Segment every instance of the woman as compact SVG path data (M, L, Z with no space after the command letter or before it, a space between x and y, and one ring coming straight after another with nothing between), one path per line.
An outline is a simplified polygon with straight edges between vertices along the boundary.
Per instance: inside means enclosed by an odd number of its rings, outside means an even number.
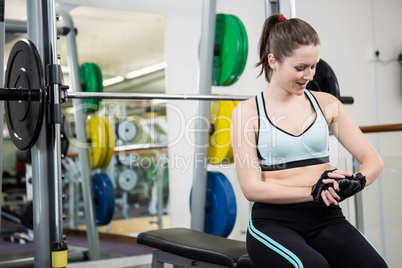
M236 168L241 189L248 200L254 202L250 216L247 238L247 244L249 255L256 267L311 267L315 268L328 267L387 267L387 264L360 232L345 219L339 206L339 202L353 195L372 183L382 171L383 166L381 158L364 136L342 104L332 95L322 92L311 92L306 89L309 81L313 80L316 66L319 60L320 42L316 31L307 23L299 19L286 19L280 13L269 17L264 24L259 46L260 65L269 84L268 88L253 98L245 101L238 105L232 114L232 139ZM331 170L329 161L328 142L329 129L340 142L361 164L360 173L354 174L341 170Z

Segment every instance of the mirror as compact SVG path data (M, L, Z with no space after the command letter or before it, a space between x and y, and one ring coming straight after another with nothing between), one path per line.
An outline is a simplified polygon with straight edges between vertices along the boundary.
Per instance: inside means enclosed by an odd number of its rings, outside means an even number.
M148 100L132 101L103 100L98 110L88 116L105 116L111 124L115 145L114 154L108 166L102 169L91 169L91 176L102 172L109 177L112 186L106 190L114 193L113 214L110 223L102 226L93 226L99 231L101 258L139 255L151 252L142 247L132 244L137 233L151 229L166 228L170 226L168 195L169 197L167 159L167 127L165 102ZM160 14L154 14L80 6L68 6L58 5L57 8L68 10L73 20L77 33L76 41L79 65L88 62L97 64L101 70L103 90L109 92L165 93L164 16ZM71 101L63 104L63 113L66 118L66 134L70 141L67 155L62 161L62 171L65 177L63 181L63 192L67 197L63 204L63 213L67 216L63 223L69 248L75 253L89 250L85 229L88 228L84 217L85 213L78 159L78 146L74 121L74 108ZM11 142L5 124L4 128L3 169L6 176L3 182L10 183L5 189L9 190L8 186L15 188L17 178L23 181L18 191L22 198L18 199L16 195L5 200L2 205L19 213L24 205L29 199L29 187L25 188L30 183L27 175L31 172L29 168L21 170L16 166L16 149ZM70 86L69 75L71 67L68 63L68 42L63 34L57 42L57 46L65 84ZM15 0L6 4L5 15L6 20L26 21L25 0ZM21 38L27 38L26 33L14 32L7 32L5 42L5 62L14 43ZM11 228L6 233L2 229L2 235L13 235L15 230L22 231L19 224L3 225ZM115 239L128 242L123 249L112 244ZM11 258L3 251L0 255L0 260ZM103 202L98 196L94 202L96 206ZM57 26L62 27L64 21L58 21ZM32 241L26 243L33 249ZM83 256L83 254L72 254L71 256ZM19 252L16 246L13 252ZM80 257L73 261L80 261Z

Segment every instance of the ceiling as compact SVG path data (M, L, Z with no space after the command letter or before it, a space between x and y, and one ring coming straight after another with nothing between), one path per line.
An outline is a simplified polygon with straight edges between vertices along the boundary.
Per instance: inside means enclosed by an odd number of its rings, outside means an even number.
M130 72L160 63L165 61L164 50L164 15L120 10L114 10L94 7L57 5L56 9L68 10L78 34L76 39L79 63L90 62L97 63L102 70L103 80L118 76L123 76ZM120 92L165 93L164 69L153 73L132 79L126 79L120 83L105 87L103 91ZM26 20L26 0L8 0L5 5L5 16L7 29L7 20ZM64 72L64 82L68 84L67 45L66 38L62 36L57 42L58 52L61 56L60 63ZM17 40L25 36L20 33L6 33L5 56L6 61L12 47ZM62 22L58 22L57 26L63 26Z

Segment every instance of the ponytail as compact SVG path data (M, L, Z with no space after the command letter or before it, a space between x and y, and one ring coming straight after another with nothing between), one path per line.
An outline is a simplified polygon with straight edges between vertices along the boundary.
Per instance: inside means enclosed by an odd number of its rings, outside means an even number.
M273 71L269 65L268 60L268 55L272 53L278 62L282 63L285 58L291 56L294 50L305 45L319 45L320 41L318 35L311 25L300 19L286 19L283 15L278 13L270 16L264 23L259 43L259 57L260 59L256 66L257 67L261 66L261 70L258 76L265 74L265 79L270 82Z

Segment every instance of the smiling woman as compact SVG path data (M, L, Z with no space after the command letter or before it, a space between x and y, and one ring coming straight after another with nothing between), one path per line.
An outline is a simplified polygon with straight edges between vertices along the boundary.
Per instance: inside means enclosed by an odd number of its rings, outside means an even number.
M265 21L260 41L260 60L257 65L261 67L269 86L254 98L242 102L235 108L232 118L232 141L236 170L241 189L248 200L254 202L249 219L247 238L247 247L250 259L256 267L387 267L387 264L361 233L346 220L338 203L348 197L352 196L374 181L382 170L382 161L378 154L361 132L339 100L332 95L322 92L310 92L307 88L315 73L320 53L320 42L316 31L306 22L300 19L286 19L280 14L274 14ZM331 168L329 161L329 130L362 165L357 174ZM246 158L250 163L244 164ZM259 161L259 165L251 164Z

